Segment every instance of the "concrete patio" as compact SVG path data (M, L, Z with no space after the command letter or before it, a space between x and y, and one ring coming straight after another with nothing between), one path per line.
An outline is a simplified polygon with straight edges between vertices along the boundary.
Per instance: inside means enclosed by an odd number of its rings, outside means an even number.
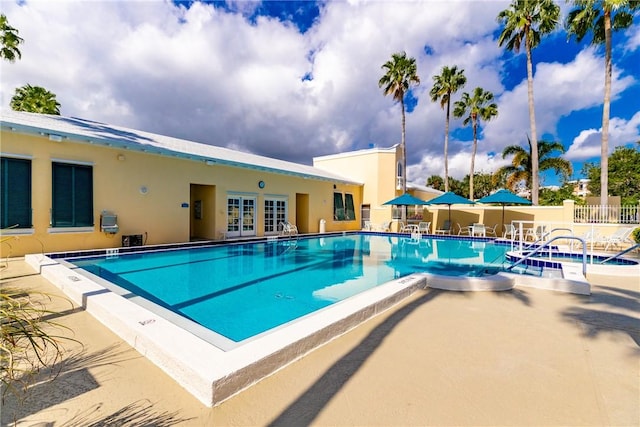
M53 299L52 308L61 313L54 319L74 331L72 337L82 343L67 342L64 364L56 380L36 384L23 405L8 397L2 408L2 425L8 425L16 418L18 426L179 425L189 426L238 425L298 426L303 425L475 425L589 425L636 426L640 424L640 278L591 276L592 296L581 296L522 287L506 292L461 293L433 290L418 291L404 301L216 407L208 409L154 365L82 310L61 298ZM60 295L59 291L19 259L14 259L2 273L2 283Z

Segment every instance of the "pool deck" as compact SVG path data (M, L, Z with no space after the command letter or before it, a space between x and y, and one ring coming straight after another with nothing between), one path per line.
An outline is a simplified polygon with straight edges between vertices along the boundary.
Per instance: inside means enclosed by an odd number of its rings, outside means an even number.
M8 424L16 415L19 426L104 425L208 426L213 425L360 425L593 425L640 426L640 277L589 276L592 294L585 296L524 287L502 292L451 292L432 289L419 290L396 305L216 407L206 407L153 364L84 311L70 306L69 302L56 298L50 308L61 311L55 320L71 328L80 344L68 343L64 367L55 381L38 383L22 407L9 397L2 408L2 425ZM61 292L21 260L10 260L2 273L2 285L14 285L62 296Z

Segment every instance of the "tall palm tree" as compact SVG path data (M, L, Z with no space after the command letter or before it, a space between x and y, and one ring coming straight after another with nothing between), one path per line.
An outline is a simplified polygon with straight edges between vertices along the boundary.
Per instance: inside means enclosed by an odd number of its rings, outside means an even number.
M44 114L60 115L60 110L59 109L60 105L56 99L56 95L42 87L38 86L32 86L28 84L26 85L15 89L15 93L10 102L11 108L15 111L23 111Z
M612 67L612 31L628 28L633 22L633 10L640 8L640 2L631 0L573 0L572 2L575 7L567 16L566 25L568 36L575 35L579 43L588 33L592 32L592 44L605 44L605 76L601 144L601 205L606 205L608 201L608 142L610 111Z
M471 124L473 132L473 145L469 179L469 199L474 200L474 178L475 158L477 150L477 133L480 120L489 121L498 115L498 111L497 104L492 102L494 97L492 92L476 87L471 95L465 91L460 98L462 99L454 103L454 117L460 118L468 114L464 119L463 124L466 125Z
M441 71L440 75L433 76L434 84L430 92L432 102L439 101L442 109L446 109L445 133L444 148L444 179L445 191L449 191L448 162L448 148L451 95L463 87L466 83L466 79L463 68L458 71L457 66L450 67L444 66Z
M556 28L560 13L560 7L552 0L513 0L509 7L499 13L497 18L505 26L498 40L499 47L505 45L506 49L518 53L523 42L527 60L527 72L529 115L533 146L531 199L533 204L538 204L539 180L539 160L537 156L538 151L536 147L537 141L537 134L534 105L533 86L533 73L532 50L539 45L542 36L551 32Z
M378 83L383 90L384 96L391 95L395 101L400 102L402 115L401 128L402 174L402 185L403 195L406 191L406 143L405 139L406 131L405 103L404 98L406 94L410 89L413 84L419 84L420 80L417 74L416 58L407 57L406 52L392 54L392 59L383 64L381 68L385 70L385 74L381 77Z
M23 39L18 36L18 30L9 25L6 15L0 13L0 58L4 58L10 62L14 62L16 58L21 59L21 54L18 45L23 42Z
M514 190L518 182L525 181L529 190L532 184L533 168L532 152L533 148L531 141L528 137L527 139L529 150L517 145L506 146L502 153L503 158L513 155L512 161L511 165L501 167L496 173L497 176L506 177L506 186ZM536 146L538 151L538 157L540 160L539 167L539 171L554 170L557 174L561 174L564 181L567 181L573 172L571 162L565 159L553 155L553 151L565 152L564 146L559 142L553 142L541 140Z

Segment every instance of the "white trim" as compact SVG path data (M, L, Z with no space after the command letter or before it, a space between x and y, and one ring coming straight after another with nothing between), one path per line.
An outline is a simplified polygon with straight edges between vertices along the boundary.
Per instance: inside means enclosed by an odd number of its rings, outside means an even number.
M17 159L32 160L34 157L31 155L17 154L12 153L0 152L0 157L12 158Z
M96 231L94 226L86 227L49 227L47 232L51 234L64 233L85 233L92 232Z
M0 234L3 235L9 236L16 235L31 235L35 232L34 228L14 228L10 229L6 229L2 230Z
M78 165L90 166L94 166L94 162L71 160L55 158L51 158L51 161L57 163L71 164Z

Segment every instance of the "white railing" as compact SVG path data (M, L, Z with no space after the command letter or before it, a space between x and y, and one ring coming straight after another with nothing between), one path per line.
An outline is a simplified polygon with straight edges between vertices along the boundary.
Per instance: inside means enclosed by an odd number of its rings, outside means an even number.
M605 223L634 224L640 223L640 206L600 205L586 205L582 206L575 206L574 211L574 222L579 223L597 223L601 224Z

